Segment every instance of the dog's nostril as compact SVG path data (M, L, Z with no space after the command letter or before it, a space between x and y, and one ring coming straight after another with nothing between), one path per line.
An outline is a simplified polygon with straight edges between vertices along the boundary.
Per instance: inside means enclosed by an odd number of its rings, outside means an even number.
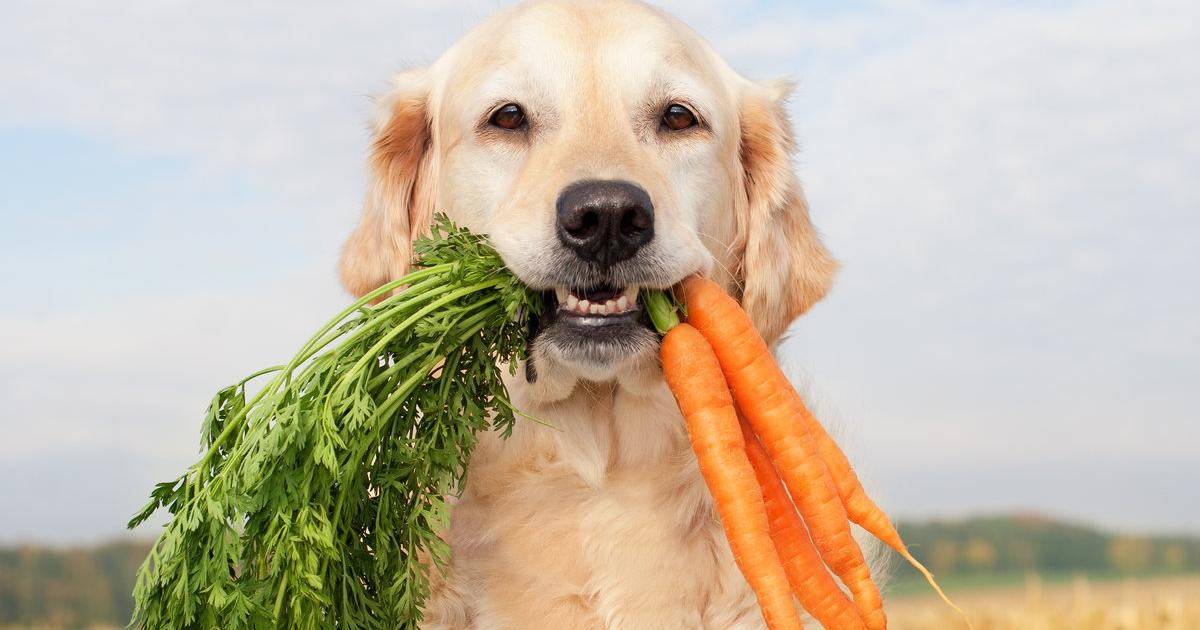
M632 207L626 209L621 218L620 229L622 233L627 236L635 236L652 227L652 217L648 211L639 207Z
M599 214L595 212L587 211L575 213L568 217L563 223L563 228L576 238L587 238L593 235L598 229L600 221Z

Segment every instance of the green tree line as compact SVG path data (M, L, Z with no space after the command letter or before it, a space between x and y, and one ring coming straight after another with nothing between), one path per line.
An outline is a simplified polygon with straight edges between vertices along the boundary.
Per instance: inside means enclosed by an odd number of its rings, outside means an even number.
M1027 572L1063 572L1072 571L1133 574L1200 572L1200 536L1146 536L1109 533L1092 527L1031 515L985 517L948 521L901 522L898 527L909 548L936 575L950 575ZM912 571L905 567L897 571L905 576Z
M0 626L42 626L66 628L84 628L104 625L122 627L130 620L133 608L132 593L135 573L151 547L147 541L122 541L86 548L58 549L25 545L0 549Z

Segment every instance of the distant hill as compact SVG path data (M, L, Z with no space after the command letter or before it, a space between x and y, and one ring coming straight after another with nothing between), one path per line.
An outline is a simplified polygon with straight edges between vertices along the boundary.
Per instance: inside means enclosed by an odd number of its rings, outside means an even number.
M1176 573L1200 571L1200 536L1146 536L1111 533L1089 526L1031 514L978 517L958 520L938 520L899 523L898 527L910 550L937 575L949 575L1028 572L1059 572L1074 571L1119 574ZM897 577L916 574L897 563Z
M1095 528L1033 515L1001 516L899 523L900 531L916 555L941 577L965 578L1029 572L1054 573L1077 571L1092 574L1135 574L1200 572L1200 536L1140 536L1109 533ZM78 549L44 548L26 545L0 549L0 625L74 628L99 626L124 627L132 614L131 592L136 571L148 551L149 543L125 541ZM915 574L897 561L897 579L907 581Z
M135 575L151 545L145 541L110 543L88 548L65 549L43 548L25 545L0 549L0 627L8 625L32 625L67 628L91 627L98 625L124 626L130 619L133 608L131 594Z

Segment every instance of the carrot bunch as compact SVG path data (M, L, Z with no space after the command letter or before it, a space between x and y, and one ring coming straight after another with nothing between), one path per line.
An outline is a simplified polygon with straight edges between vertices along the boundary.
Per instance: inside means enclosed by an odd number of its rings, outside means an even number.
M756 595L769 629L803 628L793 596L809 614L830 630L884 630L887 624L881 596L861 550L851 533L851 521L886 543L922 572L939 595L954 608L926 569L909 552L885 513L868 497L843 452L807 408L774 359L768 347L738 303L712 281L694 277L681 284L687 323L680 323L664 295L648 297L651 317L664 336L660 351L665 377L682 411L702 475L711 492L736 561ZM847 587L849 598L835 580L834 575Z

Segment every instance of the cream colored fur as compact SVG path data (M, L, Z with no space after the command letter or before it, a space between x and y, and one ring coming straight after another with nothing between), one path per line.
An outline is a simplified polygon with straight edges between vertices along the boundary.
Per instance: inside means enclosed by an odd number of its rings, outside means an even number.
M776 341L791 321L826 294L836 265L816 236L791 162L792 138L783 103L787 86L755 83L738 76L694 32L654 8L629 0L542 0L510 8L477 27L428 69L400 74L390 95L383 99L370 161L372 180L361 222L347 244L341 265L344 284L360 295L405 272L413 237L426 227L435 209L490 237L510 267L530 285L548 289L556 196L565 186L581 179L627 179L645 187L655 204L653 250L674 282L699 270L738 294L766 338ZM762 628L761 615L732 558L687 442L679 412L665 386L653 352L632 355L612 365L587 365L535 347L536 383L515 378L508 384L517 405L553 426L520 421L509 440L485 434L470 462L468 482L454 508L448 536L453 562L436 580L423 627L433 629L583 629ZM686 101L704 118L708 132L673 141L655 133L662 106ZM520 102L531 121L527 135L500 135L485 129L488 112L506 102Z

